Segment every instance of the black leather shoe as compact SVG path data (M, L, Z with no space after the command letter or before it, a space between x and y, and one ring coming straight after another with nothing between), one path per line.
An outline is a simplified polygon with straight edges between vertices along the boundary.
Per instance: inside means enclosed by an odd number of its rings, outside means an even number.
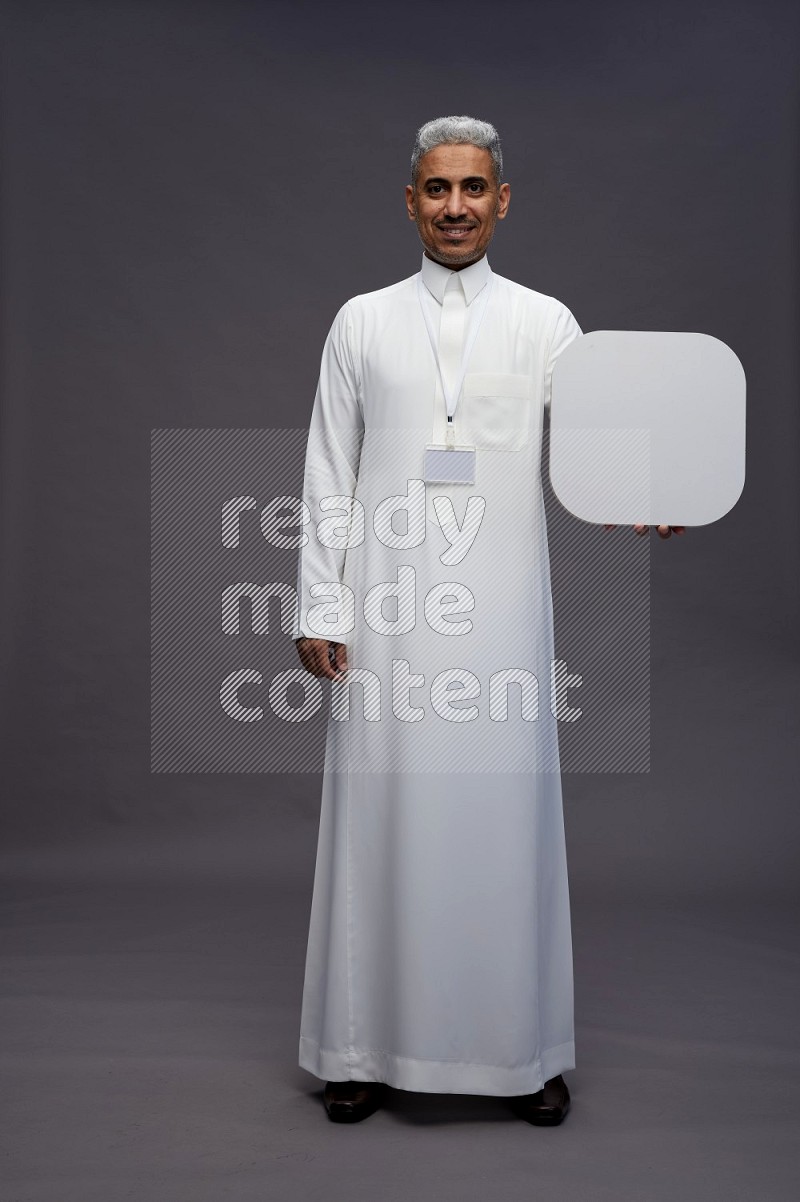
M358 1122L372 1114L381 1106L385 1093L385 1087L383 1083L368 1081L347 1080L326 1083L323 1095L323 1100L329 1119L338 1122Z
M570 1094L562 1076L559 1075L547 1081L542 1089L535 1093L510 1098L512 1109L520 1118L535 1125L550 1126L559 1124L570 1109Z

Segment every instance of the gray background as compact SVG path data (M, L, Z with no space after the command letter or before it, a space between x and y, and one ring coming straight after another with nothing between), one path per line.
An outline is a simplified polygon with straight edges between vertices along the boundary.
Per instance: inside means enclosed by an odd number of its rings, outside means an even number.
M456 5L140 3L4 4L2 11L2 677L4 786L2 1026L6 1116L3 1197L17 1200L321 1198L530 1196L532 1190L585 1199L794 1197L798 1106L796 1003L798 447L798 15L785 3ZM494 121L502 135L513 204L489 254L494 270L566 302L584 328L685 329L711 333L735 348L748 378L748 474L742 499L722 522L652 546L652 758L650 774L565 774L564 785L575 945L577 1070L568 1075L574 1110L561 1128L541 1131L510 1117L499 1099L392 1092L386 1109L351 1130L326 1122L316 1081L295 1064L321 777L310 774L149 774L149 435L152 427L303 427L309 418L323 338L341 302L417 271L420 247L402 206L413 130L427 118L463 111Z

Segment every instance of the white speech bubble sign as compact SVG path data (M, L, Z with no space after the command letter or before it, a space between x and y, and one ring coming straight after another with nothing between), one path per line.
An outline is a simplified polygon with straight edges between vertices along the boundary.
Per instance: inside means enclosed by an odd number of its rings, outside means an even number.
M568 346L555 362L552 378L549 470L554 493L574 516L593 523L698 526L716 521L732 509L742 492L745 476L746 381L742 364L731 348L715 337L700 333L598 330L584 334Z

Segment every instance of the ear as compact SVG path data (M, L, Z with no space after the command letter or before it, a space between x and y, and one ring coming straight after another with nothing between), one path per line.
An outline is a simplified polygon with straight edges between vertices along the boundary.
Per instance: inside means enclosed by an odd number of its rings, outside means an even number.
M507 183L502 183L498 191L498 206L497 219L500 220L504 219L507 213L510 201L510 185Z
M408 184L405 188L406 206L409 219L414 221L416 218L416 210L414 193L414 189L412 185Z

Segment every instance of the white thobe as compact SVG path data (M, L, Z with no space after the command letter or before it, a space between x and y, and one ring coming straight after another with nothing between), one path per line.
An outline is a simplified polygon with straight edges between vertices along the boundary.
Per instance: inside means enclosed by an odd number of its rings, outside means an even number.
M535 1092L548 1079L574 1066L572 953L556 715L552 702L553 620L540 468L542 427L555 359L582 331L563 303L493 274L485 257L457 274L464 302L442 321L445 288L456 273L422 256L422 298L437 334L445 381L452 382L486 288L492 284L455 413L455 442L476 447L475 485L423 483L424 446L446 442L446 403L417 291L417 276L346 302L326 339L308 441L304 487L308 538L298 555L296 634L347 643L350 682L330 686L343 704L329 720L301 1019L299 1065L324 1080L379 1080L402 1090L507 1095Z

